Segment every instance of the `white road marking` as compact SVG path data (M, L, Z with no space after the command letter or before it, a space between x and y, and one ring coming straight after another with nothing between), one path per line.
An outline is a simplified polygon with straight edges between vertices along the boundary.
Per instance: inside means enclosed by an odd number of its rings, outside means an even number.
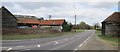
M28 50L32 50L30 49L25 49Z
M12 50L12 48L8 48L7 51Z
M88 41L86 40L82 43L86 43Z
M87 40L89 40L88 37Z
M60 44L56 41L53 42L55 42L54 46L55 45Z
M39 43L38 46L39 47L41 47Z
M79 49L75 49L73 50L77 50Z
M72 43L75 41L79 40L81 38L78 38L74 40L62 45L51 49L49 50L56 50L63 47Z
M82 45L79 45L80 48L83 44L80 44Z
M59 43L57 41L53 41L57 44Z
M82 47L83 45L84 44L89 40L94 32L83 42L83 43L78 46L78 48ZM75 52L75 51L74 50L74 52Z

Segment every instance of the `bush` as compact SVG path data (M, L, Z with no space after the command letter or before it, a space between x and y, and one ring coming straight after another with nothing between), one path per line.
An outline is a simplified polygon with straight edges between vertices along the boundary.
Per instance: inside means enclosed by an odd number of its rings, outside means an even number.
M65 24L64 26L63 24L63 31L66 32L71 31L71 29L72 25Z

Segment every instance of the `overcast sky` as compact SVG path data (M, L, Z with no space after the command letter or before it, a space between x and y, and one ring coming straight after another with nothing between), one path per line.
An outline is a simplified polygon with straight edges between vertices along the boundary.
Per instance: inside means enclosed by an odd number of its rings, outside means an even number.
M74 24L74 16L76 13L77 17L77 24L78 24L82 21L86 22L88 24L92 25L97 22L101 23L102 21L114 12L117 12L118 10L118 0L111 0L107 1L101 0L96 0L90 1L90 0L88 1L86 0L82 2L79 0L74 0L75 2L75 9L76 7L75 11L77 12L74 12L73 2L72 2L73 0L66 1L62 0L42 0L38 2L38 0L29 0L29 2L25 0L14 0L8 1L10 0L5 0L3 1L1 7L2 5L4 6L11 12L14 14L30 15L36 16L40 18L40 17L44 17L44 19L48 19L48 15L52 15L52 19L67 19L65 20L73 24Z

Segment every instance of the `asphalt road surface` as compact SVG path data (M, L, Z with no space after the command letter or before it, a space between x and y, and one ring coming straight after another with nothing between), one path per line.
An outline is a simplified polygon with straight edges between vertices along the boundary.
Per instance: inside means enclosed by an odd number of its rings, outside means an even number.
M80 49L80 46L81 48L84 44L85 43L87 42L87 39L88 41L95 32L95 30L86 30L86 31L78 33L75 33L71 35L67 35L55 37L43 38L36 39L24 40L15 40L11 41L13 40L7 40L9 41L5 40L5 42L3 39L2 44L2 50L10 51L11 50L27 51L34 50L76 50Z

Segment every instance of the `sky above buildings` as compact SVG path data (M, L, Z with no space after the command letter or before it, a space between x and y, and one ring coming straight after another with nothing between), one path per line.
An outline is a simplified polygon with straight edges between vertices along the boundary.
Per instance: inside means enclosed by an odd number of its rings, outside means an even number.
M44 17L44 19L48 19L49 15L53 16L52 17L52 19L66 19L66 21L71 23L74 24L74 16L76 13L77 17L77 24L78 24L82 21L86 22L88 24L93 25L93 24L98 22L99 23L100 23L110 15L114 12L117 12L118 10L118 0L110 0L106 1L102 0L90 0L92 1L88 0L90 1L86 0L82 1L83 0L74 0L74 4L73 5L73 0L68 0L70 1L66 0L67 1L61 0L40 0L42 1L36 0L28 0L30 1L26 0L14 0L8 1L10 0L5 0L1 2L3 3L1 5L0 3L1 7L2 5L6 7L8 10L14 14L27 15L31 15L36 16L40 18L40 17ZM74 7L75 4L75 8ZM73 10L75 9L75 11Z

